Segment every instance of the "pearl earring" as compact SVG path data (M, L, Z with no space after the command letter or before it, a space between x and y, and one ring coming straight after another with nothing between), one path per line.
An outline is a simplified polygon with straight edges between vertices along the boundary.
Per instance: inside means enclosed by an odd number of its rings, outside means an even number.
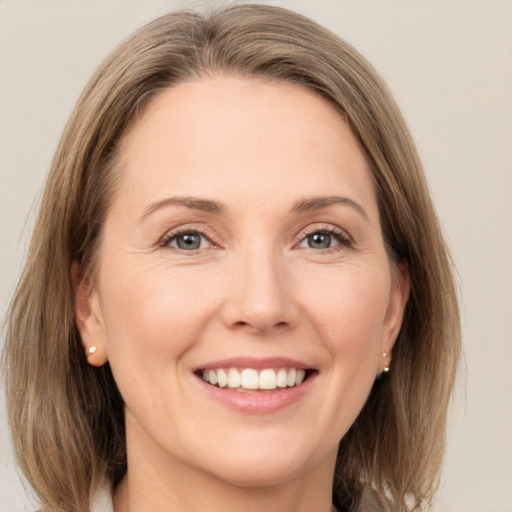
M91 355L95 353L97 349L97 347L93 346L92 346L88 348L88 354Z
M389 372L390 369L389 362L386 362L386 366L383 367L382 371L385 373ZM385 359L387 359L389 353L385 352L382 354Z

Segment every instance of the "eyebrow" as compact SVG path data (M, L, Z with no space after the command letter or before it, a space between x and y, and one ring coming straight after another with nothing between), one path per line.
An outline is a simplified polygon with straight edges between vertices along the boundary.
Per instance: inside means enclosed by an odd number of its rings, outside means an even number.
M305 198L300 200L295 203L291 211L299 213L312 211L326 208L332 205L337 204L345 205L350 207L357 211L367 222L370 222L369 216L363 207L355 201L347 197L341 196L329 196L327 197L319 197Z
M215 214L221 214L225 213L226 209L221 203L211 200L191 197L170 197L150 204L138 220L142 222L148 217L156 211L162 208L173 205L184 206L188 208ZM370 222L368 214L360 204L350 198L342 196L329 196L325 197L320 197L304 198L295 202L291 210L292 213L301 213L323 209L335 204L345 205L351 207L355 210L368 222Z
M224 206L215 201L204 199L189 197L170 197L150 204L146 209L139 219L140 223L156 211L164 207L175 205L184 206L188 208L216 214L221 214L225 212Z

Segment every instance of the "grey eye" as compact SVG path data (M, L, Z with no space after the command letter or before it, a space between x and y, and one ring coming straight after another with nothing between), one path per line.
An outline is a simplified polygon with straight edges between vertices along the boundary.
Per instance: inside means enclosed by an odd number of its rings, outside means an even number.
M308 247L315 249L326 249L331 247L332 241L332 235L326 233L318 232L308 236L307 239Z
M182 250L196 250L200 248L202 242L203 236L199 234L195 233L185 233L176 236L172 241L170 245L173 245L178 248Z

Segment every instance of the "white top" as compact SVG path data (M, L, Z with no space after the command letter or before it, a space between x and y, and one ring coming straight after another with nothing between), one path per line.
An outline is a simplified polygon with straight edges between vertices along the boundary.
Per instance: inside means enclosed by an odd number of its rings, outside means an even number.
M91 499L91 503L90 512L114 512L112 500L112 496L110 490L107 485L99 489Z

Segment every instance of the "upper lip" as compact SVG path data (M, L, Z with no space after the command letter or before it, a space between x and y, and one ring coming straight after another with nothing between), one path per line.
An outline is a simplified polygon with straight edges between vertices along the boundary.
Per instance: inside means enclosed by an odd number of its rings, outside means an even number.
M197 366L194 371L211 369L226 368L237 368L241 369L248 368L256 369L275 368L281 368L285 367L308 370L309 369L314 369L309 365L298 360L285 357L257 358L252 357L234 357L230 358L208 362L202 365Z

